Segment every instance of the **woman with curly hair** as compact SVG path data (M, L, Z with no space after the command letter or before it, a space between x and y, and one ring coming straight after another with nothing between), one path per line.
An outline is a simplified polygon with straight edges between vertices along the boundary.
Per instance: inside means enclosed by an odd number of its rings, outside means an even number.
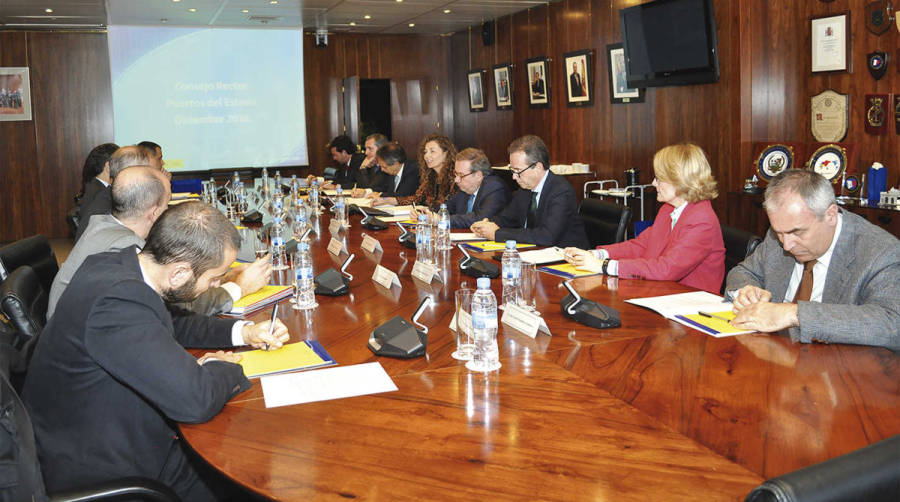
M393 204L398 205L418 204L435 211L456 192L453 170L457 153L457 149L449 138L440 134L432 133L422 139L417 149L418 161L421 170L419 187L414 195L403 197L390 197L374 199L373 205Z
M725 252L719 221L709 202L718 195L715 181L703 150L694 144L679 144L666 147L656 153L653 160L655 178L653 184L657 190L657 201L664 203L652 226L640 234L637 238L587 251L569 247L565 251L566 260L577 268L627 278L675 281L685 285L715 293L719 292L725 272L724 258Z

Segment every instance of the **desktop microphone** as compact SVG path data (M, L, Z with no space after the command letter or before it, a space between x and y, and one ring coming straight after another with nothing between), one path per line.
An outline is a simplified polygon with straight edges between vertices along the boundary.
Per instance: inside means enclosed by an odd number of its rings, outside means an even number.
M368 348L377 355L408 359L422 356L426 354L428 328L417 321L426 307L430 305L432 300L430 296L426 296L422 301L412 316L412 325L400 316L396 316L373 330L367 344Z
M588 326L600 329L620 327L621 323L618 312L612 308L593 301L581 298L571 284L572 280L564 281L563 286L568 290L570 294L563 298L560 304L564 316L575 321Z
M387 224L381 220L369 214L362 208L358 206L358 210L364 217L361 221L362 227L371 230L384 230L388 228Z
M413 232L411 232L398 222L395 223L401 230L403 232L398 239L399 242L406 247L412 249L416 249L416 234Z
M467 252L461 244L457 244L457 248L465 255L459 261L459 269L465 274L475 278L482 277L497 278L500 274L500 269L496 265L472 256Z
M349 284L354 277L345 270L356 255L351 253L341 267L340 273L332 267L314 278L315 287L315 294L327 296L341 296L349 293Z

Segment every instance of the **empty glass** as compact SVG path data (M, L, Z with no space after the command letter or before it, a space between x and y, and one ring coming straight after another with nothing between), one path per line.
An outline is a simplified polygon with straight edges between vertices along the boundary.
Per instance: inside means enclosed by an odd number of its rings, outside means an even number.
M451 355L454 359L467 361L472 359L474 348L474 341L472 337L472 326L471 311L472 297L474 293L474 289L465 288L455 291L456 321L456 330L457 350Z
M530 311L536 312L536 299L535 290L538 274L536 269L536 265L532 263L522 262L521 267L520 282L518 300L518 305Z

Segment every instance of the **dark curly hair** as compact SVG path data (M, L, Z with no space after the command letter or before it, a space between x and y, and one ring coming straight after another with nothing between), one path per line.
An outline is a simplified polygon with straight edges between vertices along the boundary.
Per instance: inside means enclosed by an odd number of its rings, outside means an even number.
M452 141L446 136L437 133L433 133L424 137L420 142L417 149L417 157L420 168L421 185L433 183L437 190L437 198L444 199L441 194L447 195L454 191L453 170L458 152ZM439 175L432 169L428 168L424 158L425 148L426 144L433 141L447 154Z

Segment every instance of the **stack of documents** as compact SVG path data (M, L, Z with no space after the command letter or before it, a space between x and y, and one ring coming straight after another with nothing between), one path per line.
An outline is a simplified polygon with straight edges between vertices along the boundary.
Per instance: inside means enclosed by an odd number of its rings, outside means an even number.
M230 317L242 317L248 315L276 302L288 297L292 295L293 291L292 286L279 286L267 285L256 292L245 296L233 304L232 310L224 315Z
M474 233L468 232L452 232L450 236L451 242L479 241L483 241L487 239L478 236Z
M697 330L716 337L721 337L754 332L749 330L743 330L733 327L728 321L733 320L732 304L724 302L723 297L702 291L626 300L626 302L651 309L667 318Z
M485 241L481 242L467 242L462 245L477 252L487 252L500 251L505 249L505 243L493 241ZM522 243L517 243L517 249L536 247L534 244Z
M565 261L563 249L555 246L548 248L521 252L520 257L522 262L535 264L536 265L542 265L561 262Z
M543 266L538 268L539 271L566 278L576 278L594 275L598 275L598 273L577 269L575 266L568 263L563 263L563 264Z
M318 341L308 340L302 342L283 345L280 349L267 351L261 350L254 350L241 353L242 358L238 363L243 367L246 378L251 378L268 375L335 365L336 363Z

